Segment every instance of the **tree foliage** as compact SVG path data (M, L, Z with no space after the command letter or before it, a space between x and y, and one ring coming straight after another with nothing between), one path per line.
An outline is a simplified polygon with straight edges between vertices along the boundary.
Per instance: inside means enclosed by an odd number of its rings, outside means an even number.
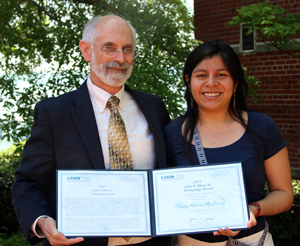
M137 31L137 47L140 55L135 59L133 73L127 83L131 88L158 95L164 100L169 112L173 118L181 114L184 107L183 97L184 85L182 78L183 65L187 56L200 43L193 38L193 17L182 0L46 0L0 0L0 8L4 14L0 16L0 101L3 105L4 112L0 122L4 138L18 142L26 139L29 135L33 120L33 108L36 103L45 98L59 95L75 89L80 86L89 73L89 67L82 57L78 46L85 23L92 17L96 15L116 14L130 21ZM250 87L250 95L254 101L260 100L256 94L256 89L259 82L256 78L246 75L247 80Z
M58 95L73 90L79 86L87 76L89 71L88 65L82 58L78 45L85 24L90 17L97 15L116 14L130 21L137 31L137 47L139 51L139 55L135 62L133 74L127 83L134 89L136 89L158 95L164 100L170 113L173 117L179 115L183 109L183 83L181 77L182 67L186 57L197 44L193 37L193 19L187 8L181 0L32 0L0 0L0 7L3 13L0 17L0 52L1 60L0 89L1 101L4 105L5 111L1 120L1 126L5 139L19 141L29 136L33 118L33 110L34 104L44 98Z
M2 245L1 235L2 233L9 234L13 233L17 231L19 227L11 201L11 189L14 179L14 174L17 167L19 167L20 162L21 158L21 153L17 153L16 150L18 147L13 145L5 150L0 151L0 191L1 195L0 206L0 214L1 218L0 231L0 245ZM10 245L15 245L14 243ZM24 145L22 142L22 146Z
M262 42L266 44L266 49L269 50L273 47L280 50L285 52L292 56L299 57L295 52L300 49L300 44L298 40L300 32L300 13L293 14L288 12L280 6L276 5L269 4L268 0L257 4L252 4L247 6L243 6L241 9L237 9L238 15L233 17L232 20L227 23L228 26L233 26L245 23L249 24L249 29L248 34L249 34L255 31L257 33L256 38L257 42Z

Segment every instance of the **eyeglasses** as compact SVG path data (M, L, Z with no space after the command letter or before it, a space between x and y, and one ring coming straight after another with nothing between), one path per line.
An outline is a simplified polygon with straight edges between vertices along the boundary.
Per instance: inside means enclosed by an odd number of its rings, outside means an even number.
M92 44L98 47L103 50L106 55L110 57L115 57L121 51L123 52L124 56L125 57L131 59L135 59L137 57L138 53L139 52L135 49L130 48L126 48L122 50L118 50L117 48L110 46L104 46L102 47L95 44Z

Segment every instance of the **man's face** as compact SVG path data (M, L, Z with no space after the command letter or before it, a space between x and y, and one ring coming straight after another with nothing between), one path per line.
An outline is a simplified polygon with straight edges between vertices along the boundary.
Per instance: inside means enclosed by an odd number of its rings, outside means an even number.
M91 46L92 54L90 62L91 68L91 74L94 74L97 78L96 84L103 83L109 86L118 87L122 86L127 80L130 76L132 72L133 66L133 59L125 56L124 55L122 50L126 48L134 48L134 42L131 30L127 23L118 19L113 19L108 21L104 24L98 26L95 31L98 36L94 42ZM111 47L115 48L120 51L113 57L108 55L101 47Z
M90 62L91 68L98 78L100 80L107 85L116 87L120 87L121 86L125 83L132 73L133 65L128 63L129 62L121 63L112 60L105 63L100 63L102 64L97 65L96 57L96 53L94 49L92 51L91 61ZM114 70L118 70L119 71L114 71Z

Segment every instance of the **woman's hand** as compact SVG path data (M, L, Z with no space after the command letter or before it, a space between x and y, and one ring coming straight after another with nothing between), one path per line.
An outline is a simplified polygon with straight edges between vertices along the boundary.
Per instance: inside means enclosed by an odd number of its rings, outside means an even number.
M241 230L237 231L232 231L227 227L226 226L224 231L222 228L217 229L219 230L215 232L213 232L213 235L218 236L216 235L221 235L225 236L232 237L236 236L240 231Z
M218 229L218 231L212 233L217 236L217 235L221 235L225 236L232 237L236 236L240 231L241 230L235 231L230 230L228 227L225 227L225 230L221 228ZM256 208L254 206L250 205L249 206L249 212L250 218L248 222L247 223L247 227L250 228L256 225L257 223L255 216L256 212Z
M255 206L251 205L249 205L249 214L250 218L248 222L247 223L247 227L250 228L256 225L257 223L257 219L256 221L255 215L257 212L257 210Z

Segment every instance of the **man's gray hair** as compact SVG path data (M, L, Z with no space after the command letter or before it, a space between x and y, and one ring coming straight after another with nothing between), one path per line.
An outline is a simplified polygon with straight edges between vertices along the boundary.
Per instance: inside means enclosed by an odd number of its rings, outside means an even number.
M82 40L90 43L94 43L95 39L96 39L95 32L96 27L101 23L101 19L105 17L106 16L102 16L98 15L94 17L87 22L83 31ZM136 31L129 21L125 20L128 24L131 29L133 37L134 45L135 47L136 45Z

